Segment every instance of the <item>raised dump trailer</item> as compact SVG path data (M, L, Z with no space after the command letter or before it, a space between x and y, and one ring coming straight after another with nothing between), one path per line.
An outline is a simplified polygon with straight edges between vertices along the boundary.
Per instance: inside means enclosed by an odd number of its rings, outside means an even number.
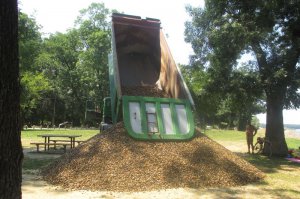
M160 20L151 18L141 19L141 17L121 14L112 14L112 52L109 56L110 93L113 123L123 120L127 131L133 138L145 140L184 140L192 138L194 134L194 120L192 112L193 102L189 91L183 79L179 69L175 64L163 33L160 27Z

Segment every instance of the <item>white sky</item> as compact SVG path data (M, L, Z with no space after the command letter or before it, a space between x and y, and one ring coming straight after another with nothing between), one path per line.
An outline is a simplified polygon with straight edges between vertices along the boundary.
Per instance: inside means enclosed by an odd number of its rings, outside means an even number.
M110 9L115 9L126 14L137 15L143 18L148 17L160 19L164 33L168 35L167 41L176 62L183 64L188 64L189 57L193 52L189 44L184 42L184 22L188 20L188 15L185 10L185 5L189 4L193 6L199 6L203 7L205 1L201 0L174 0L170 1L162 0L102 0L103 1L97 0L19 0L21 10L27 14L34 15L37 21L42 27L42 32L46 34L49 33L64 32L68 29L73 27L75 19L79 14L79 10L86 8L93 2L103 2L106 8ZM283 112L284 116L284 124L300 124L300 110L294 110L286 111ZM265 123L265 114L259 114L258 117L261 123Z
M297 110L283 110L283 114L284 124L300 124L300 111L299 109ZM260 122L261 123L267 124L266 123L266 114L259 114L257 115L256 115Z
M179 0L173 1L153 0L149 1L141 0L85 0L20 0L20 7L22 11L29 15L33 14L39 24L43 27L41 32L46 33L64 32L69 28L73 27L75 19L79 14L79 10L86 8L93 2L103 2L106 8L111 9L115 9L126 14L136 15L145 18L147 17L160 19L164 33L168 35L167 40L174 58L177 63L188 64L189 56L193 52L189 44L184 42L184 22L188 19L188 15L185 10L185 5L190 4L194 6L203 6L204 4L203 0Z

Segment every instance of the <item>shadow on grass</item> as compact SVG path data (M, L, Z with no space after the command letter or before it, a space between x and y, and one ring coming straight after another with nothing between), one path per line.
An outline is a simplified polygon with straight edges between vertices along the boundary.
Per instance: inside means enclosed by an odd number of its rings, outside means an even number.
M238 188L233 187L231 188L212 188L204 190L202 189L196 189L192 192L196 195L194 196L200 197L204 195L209 195L210 198L231 198L229 199L236 198L287 198L294 198L294 196L300 195L300 191L296 190L288 189L281 189L263 188L257 189L259 188L246 188L248 187Z
M53 162L53 159L35 159L26 157L25 156L23 160L23 164L22 168L26 170L36 170L41 169L41 168L46 166L52 162Z
M273 173L278 172L278 170L292 171L293 170L298 169L300 168L300 164L289 161L282 157L272 157L270 158L266 156L254 154L246 154L245 156L245 153L235 153L238 155L242 157L252 164L254 165L262 171L266 173Z

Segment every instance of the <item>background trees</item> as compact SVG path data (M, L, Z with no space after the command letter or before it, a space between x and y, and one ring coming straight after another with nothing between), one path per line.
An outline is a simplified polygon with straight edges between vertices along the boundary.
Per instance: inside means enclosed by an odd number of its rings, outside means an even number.
M65 33L56 33L42 39L39 31L39 27L36 23L34 18L27 15L21 12L19 13L20 39L20 58L22 90L22 115L26 124L47 124L51 123L57 125L64 121L73 122L73 125L78 126L83 125L87 122L91 123L86 116L91 114L86 114L86 105L91 103L94 110L100 111L103 98L109 95L108 90L108 77L107 56L110 49L110 25L108 19L110 12L103 4L93 3L87 9L83 9L77 19L74 28L69 30ZM97 118L99 123L101 118Z
M83 84L87 87L86 89L88 98L86 105L89 102L93 102L95 106L99 108L103 101L104 97L109 96L108 71L108 55L110 51L110 43L111 39L110 34L110 11L105 8L104 4L98 3L93 3L86 9L81 10L79 15L76 21L76 27L78 27L79 36L84 46L84 50L80 55L80 60L79 67L83 75L81 80ZM89 118L85 119L90 123Z
M183 74L188 83L187 83L192 91L192 94L196 104L197 111L200 115L201 123L203 125L215 125L221 128L236 128L239 130L245 130L245 128L247 121L251 121L252 115L259 113L263 111L263 105L259 99L262 94L261 90L256 83L257 75L245 68L241 68L235 71L228 77L224 80L220 79L226 77L220 76L217 81L212 72L196 66L191 67L187 66L182 67Z
M245 53L251 53L255 60L249 64L248 68L252 69L257 78L253 79L253 87L246 89L244 93L252 92L253 88L256 94L256 88L263 90L266 98L267 116L266 136L271 140L273 154L284 155L287 153L287 147L285 142L284 135L282 112L283 108L298 108L300 96L298 91L300 84L299 80L300 76L299 59L300 53L300 20L299 13L300 3L297 1L251 1L243 2L235 0L226 0L222 1L210 0L206 0L204 9L188 7L187 9L193 20L186 23L186 40L192 44L195 54L192 60L195 65L199 65L205 67L209 75L214 77L209 85L217 85L224 91L228 88L234 78L238 64L237 60ZM247 97L241 99L250 99Z
M43 53L40 58L40 63L43 69L49 78L50 82L53 87L53 94L50 95L52 99L61 100L64 102L64 111L56 115L61 115L63 120L73 122L75 126L80 126L80 121L84 114L84 100L86 97L83 93L83 87L80 80L82 75L78 69L79 55L82 48L77 30L70 30L64 34L60 33L52 34L49 38L45 39L44 44Z
M41 52L42 44L42 40L41 35L39 31L39 27L36 22L34 18L30 17L26 14L19 11L19 17L18 21L19 31L19 51L21 82L21 126L31 120L33 110L37 108L39 102L43 97L43 93L47 92L50 88L48 79L45 75L42 70L37 63L37 58Z

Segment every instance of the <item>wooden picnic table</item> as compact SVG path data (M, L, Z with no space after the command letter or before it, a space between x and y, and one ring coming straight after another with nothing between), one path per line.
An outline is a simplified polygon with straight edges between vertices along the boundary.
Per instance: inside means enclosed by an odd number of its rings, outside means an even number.
M36 136L40 137L43 137L44 139L45 149L46 151L46 144L47 146L48 151L49 149L50 141L54 141L56 144L57 139L52 139L55 138L68 138L71 140L60 140L58 141L63 141L70 142L70 147L73 148L75 147L76 139L77 138L83 136L81 135L68 135L52 134L43 134L39 135Z

